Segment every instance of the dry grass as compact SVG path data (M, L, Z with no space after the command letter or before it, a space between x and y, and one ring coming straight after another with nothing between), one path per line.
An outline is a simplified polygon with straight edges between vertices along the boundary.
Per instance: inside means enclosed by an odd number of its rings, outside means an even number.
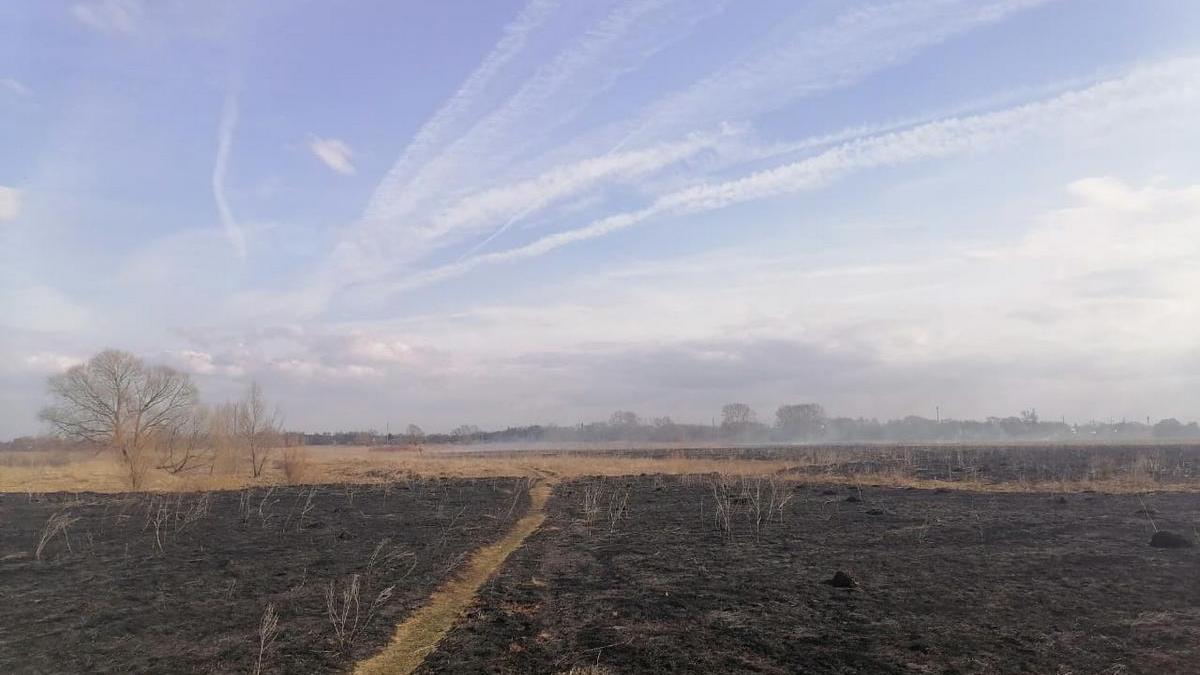
M1200 491L1200 480L1159 480L1152 447L1127 466L1109 466L1103 457L1086 477L1075 479L1056 477L1051 472L999 482L969 471L951 480L920 475L906 448L882 448L870 451L890 460L875 468L846 469L848 462L860 457L853 449L815 448L785 459L755 459L677 452L655 457L618 454L603 450L555 454L544 452L481 451L479 447L428 447L422 452L381 452L362 447L326 446L281 450L259 479L253 479L248 471L233 472L223 465L177 474L152 469L144 479L144 490L166 492L238 489L257 485L300 484L385 483L412 477L498 477L552 475L567 478L590 476L610 477L642 474L748 476L771 476L778 480L931 489L939 488L993 492L1071 493L1087 490L1114 493L1137 493L1153 490ZM19 462L0 462L0 492L120 492L128 490L127 469L106 455L43 453L45 462L38 462L38 453L28 451Z
M377 612L392 596L395 586L386 587L377 594L364 618L360 601L360 575L353 574L344 582L342 592L338 592L336 580L331 580L326 590L327 614L338 648L348 655L360 638L363 630L368 626ZM376 549L376 556L384 544Z
M280 467L285 481L290 484L301 484L306 482L312 469L312 463L307 449L300 447L288 447L281 452Z
M71 516L69 512L64 511L51 515L44 527L35 551L35 559L40 561L47 545L57 536L60 532L69 551L71 547L67 529L79 519Z
M278 633L278 615L272 603L268 603L260 623L258 635L259 645L253 674L258 675L262 673L265 658Z

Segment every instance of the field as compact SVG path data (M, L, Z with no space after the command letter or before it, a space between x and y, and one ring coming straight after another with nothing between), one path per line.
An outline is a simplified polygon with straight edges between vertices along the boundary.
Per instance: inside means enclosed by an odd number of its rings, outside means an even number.
M426 661L421 672L560 672L591 666L611 672L1002 673L1194 673L1200 660L1200 585L1195 584L1198 558L1192 551L1150 548L1152 528L1142 508L1143 498L1158 527L1192 533L1200 519L1200 497L1191 494L1119 495L1079 494L1063 498L1033 493L981 493L801 484L783 484L774 496L769 482L651 476L612 480L585 479L559 484L545 523L484 590L477 606ZM855 588L836 588L828 583L839 570L854 580ZM723 493L733 502L727 529L717 505Z
M495 539L526 507L523 480L458 480L406 480L389 484L263 488L232 492L112 495L100 494L0 495L0 672L252 672L259 657L259 627L269 603L276 612L280 628L264 658L264 672L338 672L386 643L396 622L417 606L477 548ZM359 589L351 605L346 638L341 641L330 623L326 593L332 583L339 604L356 577ZM37 548L54 517L69 519L69 526ZM393 590L370 617L371 605L387 587Z
M1200 540L1200 447L1187 445L1072 446L899 446L740 448L428 448L422 453L343 448L309 449L303 485L288 485L278 462L264 478L210 473L153 476L150 492L121 493L120 470L103 456L6 457L0 468L0 645L0 672L437 672L1190 673L1200 661L1200 587L1194 583L1200 549L1151 547L1154 532L1172 532L1184 546Z

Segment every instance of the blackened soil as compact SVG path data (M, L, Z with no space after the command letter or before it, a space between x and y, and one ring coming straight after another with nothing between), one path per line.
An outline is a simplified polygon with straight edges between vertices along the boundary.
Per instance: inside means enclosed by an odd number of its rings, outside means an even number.
M396 623L417 606L476 548L498 538L528 502L523 485L515 479L409 481L385 485L297 487L173 495L0 494L0 673L88 672L203 673L252 672L259 652L258 629L268 602L278 612L278 634L264 657L264 672L306 673L339 671L387 643ZM335 581L339 599L352 575L359 575L360 631L348 648L338 645L328 617L325 591ZM71 523L45 546L38 561L34 554L47 521L58 513ZM370 606L384 588L395 587L367 624Z
M558 484L546 523L484 588L479 603L425 662L423 672L565 672L574 667L600 666L602 672L1013 673L1197 673L1200 666L1200 548L1160 549L1148 545L1153 528L1138 497L1095 494L1069 495L1064 504L1052 495L803 486L793 488L782 518L754 527L754 498L734 506L731 535L717 526L712 477L653 477L583 481ZM1158 493L1143 496L1157 527L1194 536L1200 521L1200 495ZM826 582L839 570L856 580L854 589L836 588ZM601 507L588 526L584 505L588 496ZM614 522L610 515L628 491L625 514Z

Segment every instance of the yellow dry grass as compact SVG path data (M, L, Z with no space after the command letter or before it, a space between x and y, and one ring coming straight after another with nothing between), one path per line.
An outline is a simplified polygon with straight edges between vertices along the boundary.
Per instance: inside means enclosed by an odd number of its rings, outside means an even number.
M435 591L426 604L398 626L391 642L377 655L358 664L354 672L359 675L386 675L411 673L422 663L426 655L433 650L467 608L472 604L479 589L500 567L504 562L545 519L544 507L552 489L545 480L535 485L530 492L530 505L528 511L500 541L477 550L466 567L465 571Z
M789 459L744 459L715 456L687 457L681 451L657 457L623 455L603 450L554 454L540 450L533 452L464 451L461 447L426 448L423 453L378 451L363 447L321 446L306 448L301 469L284 463L284 448L276 452L264 475L256 480L247 473L210 472L208 468L177 475L151 469L142 488L149 491L191 491L237 489L253 485L302 482L306 484L374 483L406 477L482 477L527 476L541 472L566 478L596 476L719 474L734 476L774 475L787 480L857 485L949 489L994 492L1077 492L1087 490L1115 493L1131 493L1151 490L1200 491L1200 481L1160 483L1140 461L1122 471L1104 471L1087 480L1015 480L1000 482L966 478L952 480L918 477L913 468L902 463L880 471L846 474L838 468L854 457L826 447ZM40 463L36 453L22 453L21 461L0 464L0 492L119 492L128 490L127 471L108 455L48 453Z

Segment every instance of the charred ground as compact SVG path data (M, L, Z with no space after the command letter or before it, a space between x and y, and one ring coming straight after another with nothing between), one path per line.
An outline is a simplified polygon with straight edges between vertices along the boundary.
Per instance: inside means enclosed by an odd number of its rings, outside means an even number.
M264 672L326 672L342 670L387 642L396 623L417 606L478 547L494 540L523 509L528 496L520 479L440 480L432 479L354 485L263 488L229 492L170 494L0 494L0 672L253 672L259 651L259 627L268 602L278 613L278 634L264 658ZM333 581L339 603L354 575L358 575L359 629L350 644L339 644L328 615L326 591ZM48 524L55 515L70 524L36 551ZM388 586L394 589L367 623L370 606Z
M476 608L424 663L424 672L564 672L574 667L600 666L614 672L720 672L1192 673L1200 656L1200 548L1162 549L1148 545L1154 528L1177 531L1193 541L1200 518L1200 495L1160 493L1149 495L985 493L811 484L712 476L649 476L625 479L583 479L558 485L546 522L485 589ZM828 583L839 570L855 580L855 589L838 588Z
M1069 446L894 446L506 452L458 451L402 461L357 455L338 466L371 484L332 484L199 493L0 493L0 672L252 672L258 661L260 623L269 604L279 614L279 631L263 659L265 672L341 672L373 653L485 544L497 541L527 509L528 479L420 478L409 470L538 475L554 484L544 523L499 568L468 611L422 665L425 672L566 672L582 665L617 672L705 672L1188 673L1200 657L1200 492L1200 449L1192 445ZM360 626L348 644L336 638L325 597L332 581L338 604L357 574ZM388 587L392 595L371 608Z

